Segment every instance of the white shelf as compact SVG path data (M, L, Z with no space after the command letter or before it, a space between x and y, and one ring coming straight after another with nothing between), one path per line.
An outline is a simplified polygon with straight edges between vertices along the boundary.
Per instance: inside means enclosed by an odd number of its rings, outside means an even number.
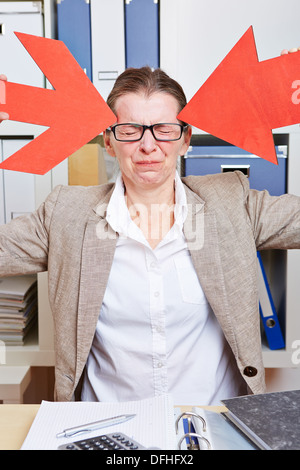
M262 345L263 355L263 359L264 367L267 368L281 368L292 367L291 360L291 356L289 352L284 349L275 351L272 351L267 348L263 346Z
M6 364L4 365L11 366L21 365L38 366L54 366L54 350L42 350L39 345L37 336L29 338L23 346L6 346Z
M38 321L34 328L30 331L25 339L24 345L16 346L6 346L5 352L6 360L6 365L10 366L15 365L46 366L54 366L55 361L54 356L53 322L52 315L48 301L48 284L47 286L48 278L47 273L40 273L38 276Z

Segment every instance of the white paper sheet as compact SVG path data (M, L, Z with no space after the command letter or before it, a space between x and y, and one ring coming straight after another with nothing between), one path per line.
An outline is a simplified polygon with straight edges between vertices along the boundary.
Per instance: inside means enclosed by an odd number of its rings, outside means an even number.
M23 444L22 450L54 450L63 444L78 440L116 431L124 433L147 448L158 448L166 450L175 449L176 443L174 421L174 408L170 396L161 396L138 401L114 403L96 402L51 402L43 401L35 419ZM136 413L135 417L124 423L100 429L72 438L57 438L56 434L68 428L119 415Z

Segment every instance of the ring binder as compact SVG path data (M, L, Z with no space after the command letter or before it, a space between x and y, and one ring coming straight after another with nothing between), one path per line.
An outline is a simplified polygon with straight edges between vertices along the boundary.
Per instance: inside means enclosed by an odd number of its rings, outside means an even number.
M198 414L194 412L191 412L187 411L182 413L177 417L175 424L176 435L178 432L178 424L180 420L181 419L185 416L193 416L201 420L203 424L203 431L206 432L206 422L204 418Z
M244 396L222 400L222 402L227 409L226 417L234 428L237 428L253 445L262 450L300 450L300 441L299 437L300 433L299 408L300 402L300 390L288 390L284 391Z
M211 449L211 445L209 441L205 438L199 434L192 432L191 433L187 433L182 436L179 441L178 446L178 450L181 450L181 445L184 439L188 437L191 439L193 437L195 437L202 440L207 444L207 448L210 450ZM194 446L196 445L192 442L189 448L189 450L199 450L199 446L198 445Z
M203 432L206 432L206 422L204 418L196 413L187 411L180 414L177 418L175 422L175 426L176 434L178 434L178 427L180 419L187 419L188 427L188 432L183 435L180 439L178 443L178 450L181 450L182 444L184 440L188 438L187 446L188 450L198 450L200 449L198 440L202 440L206 445L208 450L211 450L211 445L209 441L199 433L194 432L193 424L191 417L198 419L202 422L203 428ZM191 438L197 438L196 439Z
M260 253L257 251L258 267L258 282L259 304L259 309L260 315L266 336L269 346L270 350L276 350L281 349L285 347L285 342L273 300L271 292L266 274Z

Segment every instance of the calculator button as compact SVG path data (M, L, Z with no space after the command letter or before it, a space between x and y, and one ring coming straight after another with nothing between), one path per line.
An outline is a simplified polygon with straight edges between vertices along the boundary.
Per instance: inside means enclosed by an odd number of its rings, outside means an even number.
M127 436L121 433L114 433L112 434L97 436L93 438L87 439L80 441L73 442L61 447L67 450L74 450L78 449L83 450L136 450L144 447L137 445L139 444L132 440Z

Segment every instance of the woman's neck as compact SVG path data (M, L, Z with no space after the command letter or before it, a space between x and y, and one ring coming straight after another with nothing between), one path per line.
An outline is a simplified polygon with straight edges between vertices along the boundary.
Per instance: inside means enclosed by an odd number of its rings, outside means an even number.
M153 188L149 188L146 190L139 191L138 189L132 188L125 189L125 197L127 206L131 217L134 222L141 229L153 250L169 231L174 223L175 186L174 180L172 184L166 185L165 187Z

